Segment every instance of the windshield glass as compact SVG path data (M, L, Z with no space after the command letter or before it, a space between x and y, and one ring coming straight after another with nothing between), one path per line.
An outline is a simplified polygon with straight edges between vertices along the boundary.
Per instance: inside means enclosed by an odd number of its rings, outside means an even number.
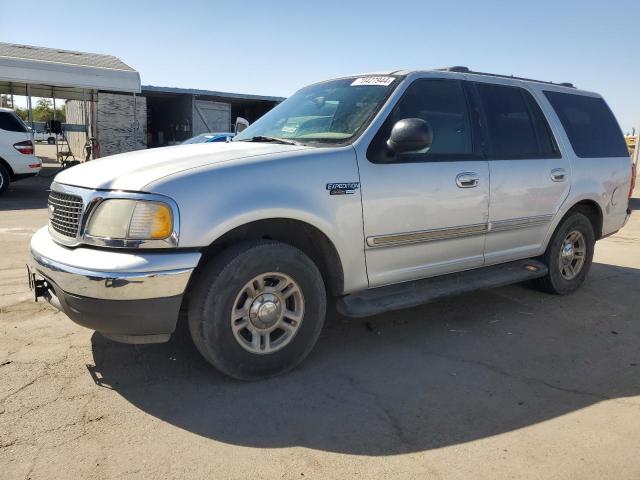
M303 144L312 143L344 144L350 142L363 130L397 84L398 77L388 76L364 76L334 80L313 85L302 89L284 101L237 136L234 141L245 141L267 137L292 140Z

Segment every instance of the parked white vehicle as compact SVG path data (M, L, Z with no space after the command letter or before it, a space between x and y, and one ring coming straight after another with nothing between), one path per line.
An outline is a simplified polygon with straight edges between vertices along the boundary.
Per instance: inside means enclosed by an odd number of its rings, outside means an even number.
M41 170L41 160L34 155L34 145L31 133L28 128L13 110L0 108L0 196L4 193L11 182L31 176L35 175Z
M44 130L42 131L33 131L33 133L34 141L39 142L47 143L51 145L55 144L56 140L56 136L53 134Z
M631 186L631 164L623 136L611 111L599 95L559 84L479 73L458 67L445 70L392 72L335 79L303 88L230 141L134 152L90 162L58 173L49 200L50 222L31 239L33 266L31 282L37 293L59 307L73 320L119 342L144 343L168 341L181 311L186 313L192 337L201 354L221 371L239 379L256 379L284 372L298 364L311 351L323 326L328 295L336 299L339 312L358 317L416 305L464 291L533 279L543 291L567 295L579 287L590 269L595 241L619 230L628 218Z

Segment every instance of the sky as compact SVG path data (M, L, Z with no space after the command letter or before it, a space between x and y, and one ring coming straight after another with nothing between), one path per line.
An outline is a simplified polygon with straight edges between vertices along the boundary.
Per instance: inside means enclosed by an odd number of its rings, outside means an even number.
M138 1L65 1L56 3L55 15L35 14L26 24L10 13L16 2L0 0L0 6L7 2L0 15L0 41L116 55L141 73L142 84L282 96L287 96L309 83L339 76L381 70L423 68L463 65L473 70L506 74L559 82L573 82L577 87L602 93L613 110L625 133L640 126L640 5L632 0L584 1L557 0L513 1L476 0L402 1L297 0L293 1ZM52 3L29 0L29 9L34 12L51 12Z

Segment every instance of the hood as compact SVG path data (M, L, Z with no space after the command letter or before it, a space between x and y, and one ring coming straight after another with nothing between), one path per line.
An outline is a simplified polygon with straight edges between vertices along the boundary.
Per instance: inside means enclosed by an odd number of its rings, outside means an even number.
M139 191L152 182L166 176L190 169L240 160L248 158L308 149L309 147L271 143L231 142L229 143L207 143L140 150L89 161L60 172L55 178L56 182L69 185L94 189L105 189Z

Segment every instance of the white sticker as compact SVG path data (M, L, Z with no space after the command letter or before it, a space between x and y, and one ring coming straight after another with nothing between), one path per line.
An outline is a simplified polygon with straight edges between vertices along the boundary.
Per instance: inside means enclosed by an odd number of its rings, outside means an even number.
M370 86L389 86L395 79L394 77L382 76L371 76L367 77L362 77L358 78L351 83L351 86L361 86L365 85Z

